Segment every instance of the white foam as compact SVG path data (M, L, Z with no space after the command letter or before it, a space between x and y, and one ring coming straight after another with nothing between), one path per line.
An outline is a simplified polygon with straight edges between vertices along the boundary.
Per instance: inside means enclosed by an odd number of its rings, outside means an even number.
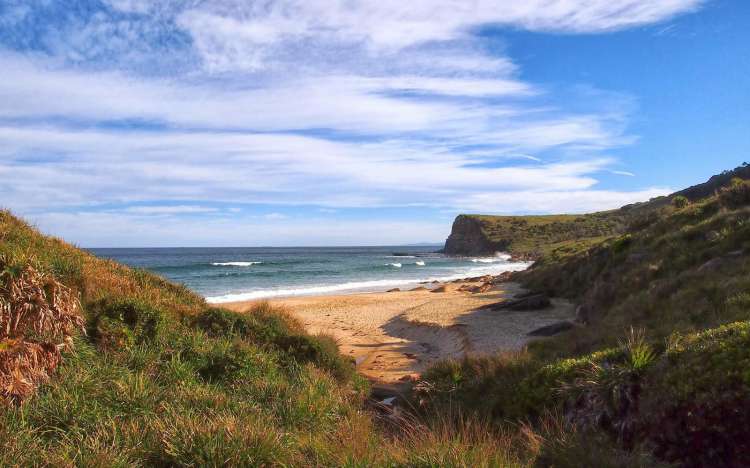
M385 265L387 266L391 266L395 268L401 268L402 266L402 264L400 263L389 263Z
M296 288L286 288L259 290L209 297L205 299L210 303L218 303L235 302L266 298L296 296L324 295L332 293L351 292L381 291L392 287L410 285L427 282L437 281L444 282L471 277L502 273L506 271L520 271L529 267L532 262L516 262L467 268L456 272L452 275L436 277L377 280L350 282L328 285L319 285Z
M420 266L425 266L425 262L420 260L421 261L417 261L416 260L415 265Z
M244 267L248 267L254 265L261 264L264 262L257 261L254 261L250 262L217 262L211 263L211 265L216 266L227 266Z
M491 257L480 258L476 258L470 259L474 263L496 263L507 262L511 259L511 255L503 253L496 253L495 256Z

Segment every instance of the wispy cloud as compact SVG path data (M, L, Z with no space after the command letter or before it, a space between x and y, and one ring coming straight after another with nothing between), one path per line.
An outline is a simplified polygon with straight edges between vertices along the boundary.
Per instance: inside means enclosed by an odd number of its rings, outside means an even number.
M554 107L550 88L524 80L519 67L503 49L488 48L476 31L485 27L513 27L539 32L600 33L663 21L700 7L702 0L621 1L577 0L511 2L438 0L365 2L309 0L182 2L108 0L102 8L69 9L66 2L12 2L0 10L0 141L0 196L6 205L34 217L51 230L64 232L69 221L114 215L99 206L120 206L123 219L140 229L154 216L171 217L177 223L196 223L191 217L231 212L214 208L215 204L255 203L273 206L312 205L327 210L349 207L425 207L454 210L513 211L586 210L604 208L665 192L650 188L632 192L610 191L597 186L598 172L629 173L609 169L617 162L604 154L638 139L626 129L632 107L605 96L586 112ZM270 210L268 225L282 218Z

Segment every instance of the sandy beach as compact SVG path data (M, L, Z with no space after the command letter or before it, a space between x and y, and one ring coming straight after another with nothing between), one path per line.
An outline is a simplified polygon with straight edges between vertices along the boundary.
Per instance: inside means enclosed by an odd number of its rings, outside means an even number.
M422 285L414 290L343 295L294 297L270 300L273 305L283 306L302 321L309 332L330 334L338 341L341 352L354 358L359 372L375 382L387 384L409 381L435 362L447 358L459 358L467 353L480 354L521 349L531 338L526 334L540 327L571 318L574 314L573 307L564 300L553 299L551 307L534 311L489 310L482 307L514 296L525 291L517 284L509 282L497 284L485 292L467 292L467 288L483 284L466 281L443 284ZM229 308L239 311L247 310L254 301L223 304Z

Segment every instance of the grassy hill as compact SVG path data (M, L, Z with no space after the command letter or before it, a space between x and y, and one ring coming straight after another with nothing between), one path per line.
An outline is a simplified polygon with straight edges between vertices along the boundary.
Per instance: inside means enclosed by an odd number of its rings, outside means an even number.
M628 205L616 210L576 215L565 215L496 216L469 214L459 215L453 223L451 234L446 241L444 251L450 255L492 255L496 252L503 251L526 257L537 258L541 256L559 258L575 253L597 244L606 239L626 232L630 226L646 220L652 213L669 204L672 199L679 196L694 201L711 196L715 191L735 178L750 179L750 166L742 166L712 177L707 182L690 187L666 197L658 197L646 202Z
M482 215L460 215L454 222L451 234L447 240L444 251L450 255L491 255L499 251L509 252L520 256L537 257L545 253L556 251L561 254L578 250L624 230L624 218L617 212L603 212L583 215L496 216Z
M44 236L6 211L0 211L0 466L472 466L531 466L539 450L526 448L524 432L500 430L477 420L466 421L443 413L416 417L385 413L369 400L368 383L354 374L352 362L339 355L331 338L306 334L301 325L283 311L262 304L242 314L210 306L192 292L152 274L95 257L60 240Z
M526 419L542 424L553 413L563 418L574 430L564 443L550 444L535 462L560 466L595 466L591 456L604 457L615 466L651 466L657 462L688 466L746 466L750 465L750 290L750 184L746 166L642 207L622 232L581 251L563 257L548 251L531 269L514 276L531 289L568 298L578 304L578 326L554 338L536 342L524 353L466 360L438 365L427 374L421 397L438 407L457 406L472 414L491 415L495 421ZM623 451L616 464L610 456L616 448Z

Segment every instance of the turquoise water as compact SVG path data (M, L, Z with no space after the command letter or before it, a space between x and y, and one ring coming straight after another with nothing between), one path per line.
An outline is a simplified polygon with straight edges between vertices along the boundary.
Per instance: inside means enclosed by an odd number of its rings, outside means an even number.
M524 269L529 265L523 262L511 262L507 256L455 258L436 253L437 246L393 246L387 247L241 248L185 248L91 249L92 253L135 267L147 269L176 282L181 283L207 298L208 302L224 302L283 296L312 295L366 291L381 291L391 288L413 286L423 281L446 280Z

